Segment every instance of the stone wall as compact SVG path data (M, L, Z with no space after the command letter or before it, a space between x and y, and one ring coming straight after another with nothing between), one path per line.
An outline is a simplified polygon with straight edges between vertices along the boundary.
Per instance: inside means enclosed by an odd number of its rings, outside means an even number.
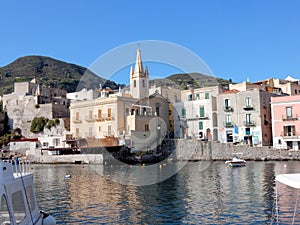
M176 140L176 156L178 160L226 160L231 159L234 153L243 153L242 157L246 160L300 160L300 151L292 151L280 149L275 149L271 147L267 146L261 147L253 147L246 145L235 145L228 143L205 142L191 139L187 140L183 139L181 140Z

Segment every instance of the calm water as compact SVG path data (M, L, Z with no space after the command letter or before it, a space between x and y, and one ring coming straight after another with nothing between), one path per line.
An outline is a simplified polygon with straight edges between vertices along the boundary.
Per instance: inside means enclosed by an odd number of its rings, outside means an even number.
M300 162L248 162L247 167L237 168L227 168L223 162L214 162L208 166L202 162L194 162L186 165L180 172L161 183L145 186L137 186L123 185L111 180L129 180L134 179L134 174L143 174L144 167L140 166L131 168L127 166L96 166L99 170L95 171L95 168L87 165L34 165L33 170L35 177L35 186L37 194L37 198L40 208L52 214L57 220L58 224L270 224L274 223L275 187L274 176L280 173L300 172ZM290 224L294 209L297 191L278 184L280 217L281 224ZM176 163L169 163L162 168L158 168L155 176L162 174L169 168L176 167ZM300 224L300 207L299 205L295 224ZM71 174L71 179L65 179L64 174ZM100 170L106 176L98 175ZM149 179L149 174L145 174L145 179Z

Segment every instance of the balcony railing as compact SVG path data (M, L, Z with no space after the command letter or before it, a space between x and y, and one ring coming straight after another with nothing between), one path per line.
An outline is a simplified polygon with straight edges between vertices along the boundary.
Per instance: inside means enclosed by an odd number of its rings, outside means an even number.
M73 117L72 119L73 123L82 123L81 119L79 118Z
M95 116L95 120L98 122L108 121L115 120L115 118L113 114L102 114L101 116L99 115L100 116Z
M242 108L245 110L253 110L254 109L253 105L246 105Z
M229 128L234 127L234 124L231 122L224 122L224 127Z
M298 120L299 119L298 114L293 114L295 115L282 115L282 120L285 121L291 121Z
M95 122L96 120L96 116L94 115L92 116L85 116L85 120L88 122Z
M224 109L225 112L233 112L234 110L232 106L225 106Z
M202 115L198 116L200 115L190 116L186 116L185 118L181 118L183 119L190 120L188 121L195 120L205 120L209 119L209 118L208 114L204 114L206 115Z
M296 132L281 132L281 137L282 135L283 139L299 139L300 141L300 134Z
M255 122L253 121L244 121L244 126L249 126L247 127L252 126L256 126Z

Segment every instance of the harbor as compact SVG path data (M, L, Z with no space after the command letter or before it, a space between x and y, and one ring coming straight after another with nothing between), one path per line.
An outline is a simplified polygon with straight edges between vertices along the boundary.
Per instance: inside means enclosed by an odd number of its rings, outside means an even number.
M58 224L85 224L89 223L96 224L157 224L161 223L180 224L224 224L228 223L237 224L276 224L275 205L275 183L274 179L277 174L298 172L299 165L297 161L280 162L276 161L247 162L247 166L238 168L227 167L223 162L216 161L209 164L205 162L189 162L176 174L163 182L145 186L124 185L114 181L126 179L131 185L139 175L145 180L155 177L162 176L178 163L170 162L160 168L158 164L152 175L146 173L147 166L111 165L99 165L95 167L87 165L33 165L33 172L35 176L35 186L37 194L37 200L41 208L46 208L56 219ZM280 224L291 224L297 192L282 185L278 185L278 191L282 194L278 202L281 212L279 216ZM295 220L295 224L300 224L299 213ZM72 176L68 179L63 178L67 174ZM47 192L43 190L47 185Z

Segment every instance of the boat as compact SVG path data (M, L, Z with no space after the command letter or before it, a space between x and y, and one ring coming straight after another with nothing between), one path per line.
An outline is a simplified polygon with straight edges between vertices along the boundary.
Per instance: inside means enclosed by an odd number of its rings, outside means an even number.
M228 160L224 163L227 165L233 167L239 167L244 166L246 165L246 161L238 156L242 154L243 153L235 153L232 158L231 160Z
M0 205L0 224L7 225L5 224L20 225L52 225L56 224L54 217L42 211L39 211L34 190L33 175L30 171L30 162L20 162L17 158L14 160L0 160L0 192L1 196Z
M275 181L278 182L295 189L298 191L300 191L300 173L293 173L291 174L280 174L275 177ZM276 223L279 224L279 215L278 196L279 196L278 191L278 186L276 182L276 190L275 188L276 194L275 198L276 202ZM296 216L297 214L297 208L298 196L299 192L297 195L297 199L295 199L295 203L293 215L292 220L290 223L291 224L295 224L295 222L299 225L299 221L295 221Z

